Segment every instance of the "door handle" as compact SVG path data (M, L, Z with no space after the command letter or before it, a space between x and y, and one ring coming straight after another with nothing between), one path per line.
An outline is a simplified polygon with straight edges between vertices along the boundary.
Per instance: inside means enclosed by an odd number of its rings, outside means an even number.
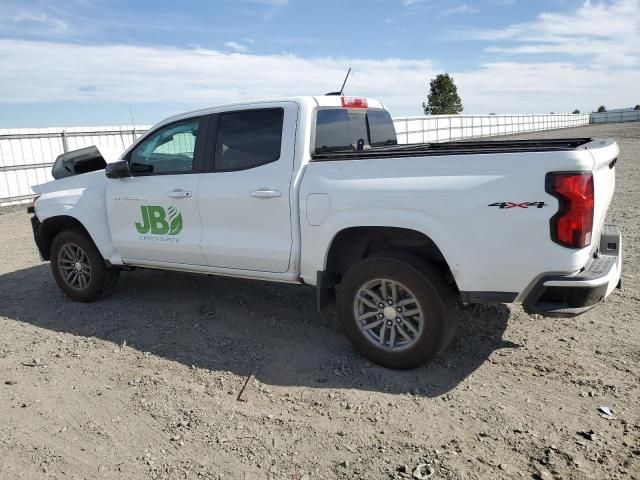
M281 192L276 190L272 190L267 188L262 188L251 192L251 196L255 198L260 198L265 199L272 198L276 198L281 196Z
M190 191L186 191L178 189L166 193L168 194L166 195L172 198L188 198L192 196L192 192Z

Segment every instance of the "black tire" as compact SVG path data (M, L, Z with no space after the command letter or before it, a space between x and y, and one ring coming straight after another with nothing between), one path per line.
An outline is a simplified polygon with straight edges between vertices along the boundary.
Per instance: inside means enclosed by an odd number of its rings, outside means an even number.
M376 363L389 368L404 369L413 368L426 364L446 348L453 337L457 323L457 302L452 288L446 282L443 275L431 264L416 256L409 254L389 252L366 258L351 268L336 289L337 307L339 316L348 337L359 352ZM361 287L378 278L393 281L407 288L416 300L422 311L422 331L413 338L413 344L400 351L392 351L374 343L359 329L354 303Z
M108 267L93 241L83 233L77 230L65 230L58 234L52 242L50 257L51 268L55 281L66 296L75 301L84 302L90 302L109 296L115 289L119 275L119 270ZM65 275L61 257L63 249L70 246L77 247L87 256L82 259L91 268L86 284L80 287L71 285L69 281L65 280Z

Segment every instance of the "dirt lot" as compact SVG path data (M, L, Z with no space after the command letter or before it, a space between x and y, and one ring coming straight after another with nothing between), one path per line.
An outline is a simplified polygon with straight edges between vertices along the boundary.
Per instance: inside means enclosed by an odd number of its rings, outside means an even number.
M377 479L410 478L419 464L416 478L451 479L561 478L566 479L640 478L640 301L638 248L640 241L640 124L591 127L539 134L543 136L613 136L623 149L618 166L618 190L608 220L621 226L625 240L624 288L598 308L574 320L532 318L516 306L476 307L462 313L462 325L451 348L432 366L406 372L389 371L371 364L353 351L332 314L316 315L314 292L309 288L163 272L137 271L123 275L115 296L91 305L68 302L55 285L47 264L40 263L31 236L28 217L22 210L0 214L0 478L5 479L203 479ZM258 367L246 403L236 399L247 377ZM599 406L610 406L614 416L606 419L597 412Z

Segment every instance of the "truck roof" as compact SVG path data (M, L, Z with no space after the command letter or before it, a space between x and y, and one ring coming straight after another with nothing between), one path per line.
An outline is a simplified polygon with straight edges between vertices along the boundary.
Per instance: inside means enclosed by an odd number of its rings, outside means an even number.
M323 95L321 96L308 96L286 97L267 99L263 99L225 104L217 105L185 112L171 116L155 124L152 129L159 126L196 115L204 115L212 113L221 109L229 109L265 103L294 102L301 104L309 104L321 107L343 107L342 99L362 99L369 108L384 109L384 105L380 101L366 97L330 95Z

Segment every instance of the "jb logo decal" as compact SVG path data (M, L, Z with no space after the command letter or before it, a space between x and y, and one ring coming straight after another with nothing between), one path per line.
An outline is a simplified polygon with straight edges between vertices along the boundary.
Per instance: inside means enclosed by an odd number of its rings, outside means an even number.
M166 211L162 206L141 206L141 211L142 221L134 223L136 230L142 235L148 234L162 236L174 236L179 235L183 227L182 215L172 206L168 207Z

